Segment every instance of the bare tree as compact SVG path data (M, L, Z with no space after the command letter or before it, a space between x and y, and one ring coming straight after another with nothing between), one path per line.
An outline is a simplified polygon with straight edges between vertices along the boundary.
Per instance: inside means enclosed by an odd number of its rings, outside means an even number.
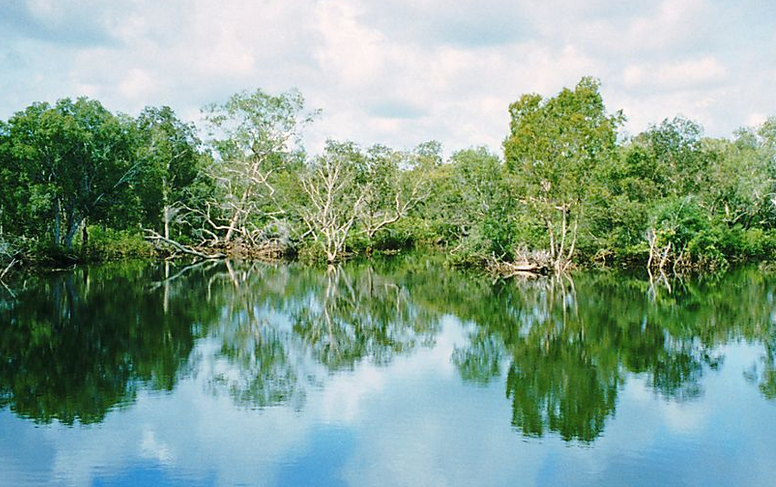
M11 289L7 286L3 280L10 271L19 261L17 257L18 250L13 247L11 243L7 242L0 232L0 284L13 296L15 296Z
M299 160L301 152L299 137L301 128L311 121L318 112L303 113L304 101L300 93L293 90L275 97L258 90L253 93L242 92L234 95L223 105L210 105L204 109L209 124L214 162L206 173L215 182L216 192L214 198L206 201L203 208L194 210L205 224L204 232L211 237L214 244L230 244L237 236L255 246L257 237L261 235L260 223L264 220L274 218L285 213L275 200L275 189L272 183L273 173L286 167L294 160Z
M340 259L345 250L345 242L357 219L360 209L364 202L367 187L366 183L359 181L357 167L361 156L354 144L329 141L323 155L316 158L307 172L301 175L300 182L307 200L300 208L301 217L307 228L307 232L324 251L328 262L332 263Z

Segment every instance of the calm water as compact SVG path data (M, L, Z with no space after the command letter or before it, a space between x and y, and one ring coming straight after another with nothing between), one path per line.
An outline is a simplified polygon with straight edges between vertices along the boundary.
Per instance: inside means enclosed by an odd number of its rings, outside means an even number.
M776 278L752 270L738 271L720 280L673 282L671 288L613 273L582 273L567 281L499 282L447 270L429 258L417 256L385 262L348 264L331 272L291 265L209 263L192 267L137 263L101 266L26 278L11 283L15 298L0 286L0 485L289 485L486 485L723 485L774 486L776 470Z

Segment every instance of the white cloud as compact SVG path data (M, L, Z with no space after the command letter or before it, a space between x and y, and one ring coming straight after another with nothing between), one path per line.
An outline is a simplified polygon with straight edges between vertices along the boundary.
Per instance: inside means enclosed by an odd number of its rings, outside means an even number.
M38 100L80 95L96 97L112 109L135 114L144 105L169 105L188 119L196 119L199 107L210 102L221 102L237 90L261 88L273 92L299 87L312 108L324 108L324 115L308 132L307 143L315 151L327 137L346 138L365 144L378 142L407 148L429 139L441 140L447 151L485 143L497 151L508 129L507 106L524 92L537 92L548 96L590 74L602 79L606 105L612 110L623 108L629 118L628 131L635 132L678 113L697 118L711 135L724 135L753 120L752 114L776 114L774 83L775 7L759 0L746 0L736 9L706 0L676 0L624 2L598 0L582 3L569 0L543 0L445 3L440 0L377 2L358 0L168 1L137 0L131 3L71 2L66 9L58 2L38 0L0 6L0 22L7 30L0 52L0 117L4 118Z
M764 123L767 119L769 115L762 113L752 113L747 117L746 122L746 126L758 126Z
M136 99L139 97L145 97L152 93L156 88L156 84L150 74L144 70L135 68L129 71L124 80L120 84L118 88L120 93L128 99Z
M719 86L724 82L728 71L724 65L712 56L706 56L701 58L664 64L652 64L632 65L625 68L624 75L625 85L631 88L646 86L653 90L668 91L679 89L694 88L706 86Z
M315 11L317 27L323 39L323 43L315 49L317 59L322 71L330 75L333 81L352 87L360 87L367 83L374 83L385 61L386 48L381 45L383 39L379 32L368 28L358 23L356 8L347 2L332 0L318 4Z
M703 18L708 8L708 2L704 0L663 0L659 5L657 12L652 12L636 19L629 26L627 32L627 39L630 46L641 50L650 49L672 49L683 43L690 41L699 34L699 26L693 20Z
M140 457L157 462L159 465L170 466L174 464L174 456L172 453L171 448L166 442L160 441L156 438L156 434L146 425L143 434L140 446Z

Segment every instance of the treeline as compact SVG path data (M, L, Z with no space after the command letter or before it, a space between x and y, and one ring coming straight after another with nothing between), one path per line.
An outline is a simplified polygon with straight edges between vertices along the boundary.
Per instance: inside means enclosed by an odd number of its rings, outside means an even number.
M509 107L511 121L502 157L481 147L458 151L444 162L440 144L428 141L411 150L396 150L383 146L361 147L352 142L329 141L321 154L307 154L299 141L303 129L319 115L305 109L303 98L296 90L273 96L260 90L235 94L225 103L204 107L206 126L202 131L180 120L169 107L148 107L137 117L111 113L95 100L83 98L33 104L0 125L0 253L11 258L75 259L149 255L160 250L209 257L227 256L298 256L305 259L333 262L352 255L424 246L445 249L453 263L464 265L519 263L561 271L576 263L646 265L654 269L724 268L732 261L770 259L776 246L776 117L757 128L740 129L730 138L707 138L698 123L682 118L664 121L631 138L618 134L625 116L606 111L596 79L586 78L551 98L525 94Z

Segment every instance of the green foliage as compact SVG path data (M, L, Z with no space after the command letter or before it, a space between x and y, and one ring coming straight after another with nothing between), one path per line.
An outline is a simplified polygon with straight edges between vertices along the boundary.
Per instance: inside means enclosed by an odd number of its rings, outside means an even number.
M92 260L106 261L137 258L149 258L155 256L155 251L152 245L144 239L143 235L134 230L118 230L101 226L89 226L90 239L86 257Z
M516 198L514 187L501 159L482 146L459 151L453 154L446 165L434 168L430 173L432 191L423 209L429 223L427 228L437 234L436 242L445 244L454 248L450 261L456 265L472 265L493 256L511 258L514 247L522 233L521 219L525 219L525 213Z
M488 252L490 243L479 235L469 235L462 240L458 246L451 250L447 260L447 264L454 267L469 268L475 268L484 267L489 259L492 255Z
M538 95L525 95L510 106L510 134L503 144L507 168L515 177L522 198L534 218L544 223L549 239L549 249L559 268L565 267L573 257L579 228L585 229L584 215L589 204L588 197L594 192L595 174L615 156L617 128L624 119L620 113L608 115L599 91L600 83L592 78L583 78L573 90L563 89L556 97L545 99Z
M9 134L11 142L11 153L28 183L52 202L50 208L53 213L49 218L52 224L55 244L63 243L70 250L77 230L86 219L98 221L109 218L108 207L126 202L128 184L137 168L133 160L133 148L130 122L127 118L113 115L97 101L79 97L76 101L61 99L53 106L43 103L34 104L24 111L14 115L9 122ZM64 232L60 232L60 218L63 222Z
M199 152L200 142L194 125L182 122L169 107L146 107L135 122L136 127L137 147L136 152L140 165L133 187L137 199L143 225L164 234L170 235L170 227L183 205L193 207L197 206L197 197L190 191L203 167L204 158Z
M711 225L708 216L700 206L695 198L689 197L667 199L652 211L651 222L653 227L668 241L673 242L674 247L682 248L686 247L696 234L710 231ZM665 243L661 240L660 244Z
M110 112L97 101L84 98L35 103L0 124L0 236L9 235L26 252L45 254L55 259L112 258L131 254L148 255L138 236L142 228L189 245L211 245L223 251L274 244L307 260L332 262L348 256L395 252L419 246L445 249L454 265L479 265L493 259L516 259L526 251L547 251L558 270L574 262L643 266L657 250L668 252L665 261L675 267L700 269L723 268L729 263L774 258L776 220L776 116L757 127L740 129L730 139L704 137L701 125L681 117L667 119L634 136L619 140L617 131L625 117L619 112L607 112L597 79L587 77L551 97L525 94L509 107L510 123L502 157L482 146L456 151L445 162L439 142L425 142L410 150L396 150L379 144L363 148L352 142L330 142L320 155L308 155L301 143L301 131L319 112L305 110L303 96L295 89L274 96L261 90L239 92L223 103L205 106L207 133L204 145L195 126L181 121L169 107L147 107L135 118Z
M405 218L398 221L384 232L378 234L373 244L374 249L381 250L386 250L409 249L420 246L431 246L437 237L436 233L431 226L431 222L424 218L420 211L416 211Z

